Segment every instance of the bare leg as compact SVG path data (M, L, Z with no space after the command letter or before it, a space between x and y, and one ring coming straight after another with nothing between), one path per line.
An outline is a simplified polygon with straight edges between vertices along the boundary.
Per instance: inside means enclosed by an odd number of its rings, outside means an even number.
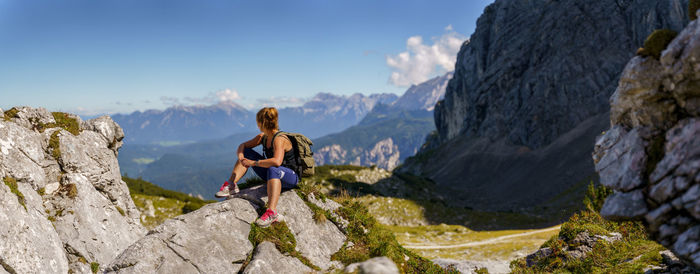
M281 181L278 179L271 179L267 181L268 203L268 208L276 212L276 208L281 192Z
M241 161L236 161L234 168L230 177L229 182L233 184L238 182L243 176L247 171L248 169L239 162Z

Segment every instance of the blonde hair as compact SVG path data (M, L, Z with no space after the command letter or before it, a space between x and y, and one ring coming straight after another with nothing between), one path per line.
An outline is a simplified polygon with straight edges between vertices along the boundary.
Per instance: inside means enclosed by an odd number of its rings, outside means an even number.
M276 108L272 107L264 107L257 112L256 116L256 120L263 130L279 130L278 121L278 112Z

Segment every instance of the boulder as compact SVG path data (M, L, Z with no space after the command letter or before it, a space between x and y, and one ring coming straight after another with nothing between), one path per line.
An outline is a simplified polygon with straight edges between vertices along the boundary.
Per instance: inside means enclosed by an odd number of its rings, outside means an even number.
M354 263L347 266L344 271L348 273L374 274L396 274L400 273L398 268L394 262L390 258L386 257L377 257L358 263Z
M291 232L293 233L297 243L297 250L313 264L324 270L334 267L339 267L338 263L330 260L331 255L337 252L342 246L346 239L345 234L333 223L329 220L325 220L319 223L314 221L312 212L302 199L298 195L295 190L283 191L278 202L277 209L278 213L282 214ZM252 204L262 205L267 204L266 190L266 186L262 185L243 190L238 194L246 199L257 201Z
M253 247L248 238L251 223L258 217L254 206L248 201L241 199L232 199L226 201L207 205L193 212L168 220L151 231L144 237L123 251L110 265L105 268L105 272L128 273L223 273L238 272Z
M313 272L314 271L296 258L290 256L286 256L282 254L276 249L275 245L269 242L261 242L256 248L252 259L246 268L243 272L244 274L265 273L290 273L288 274L300 273L300 274Z

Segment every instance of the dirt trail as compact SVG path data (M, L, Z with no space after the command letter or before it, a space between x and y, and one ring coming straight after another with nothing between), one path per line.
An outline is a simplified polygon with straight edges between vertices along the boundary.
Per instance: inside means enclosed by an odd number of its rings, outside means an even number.
M560 226L556 226L549 228L543 229L526 232L502 236L486 240L453 245L431 245L427 246L423 245L415 246L417 245L403 245L404 248L413 249L445 249L476 246L491 244L496 244L504 242L509 239L527 236L540 233L552 231L560 229Z

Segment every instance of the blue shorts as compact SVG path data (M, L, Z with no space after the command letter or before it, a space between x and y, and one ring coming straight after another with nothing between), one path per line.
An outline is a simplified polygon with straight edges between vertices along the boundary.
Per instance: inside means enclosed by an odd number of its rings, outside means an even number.
M299 181L296 173L292 170L286 167L281 166L277 167L271 167L267 168L255 166L251 167L256 174L256 175L266 181L273 179L279 179L281 183L283 189L291 189L296 187ZM244 157L254 161L266 159L262 155L250 148L246 148L244 151Z

